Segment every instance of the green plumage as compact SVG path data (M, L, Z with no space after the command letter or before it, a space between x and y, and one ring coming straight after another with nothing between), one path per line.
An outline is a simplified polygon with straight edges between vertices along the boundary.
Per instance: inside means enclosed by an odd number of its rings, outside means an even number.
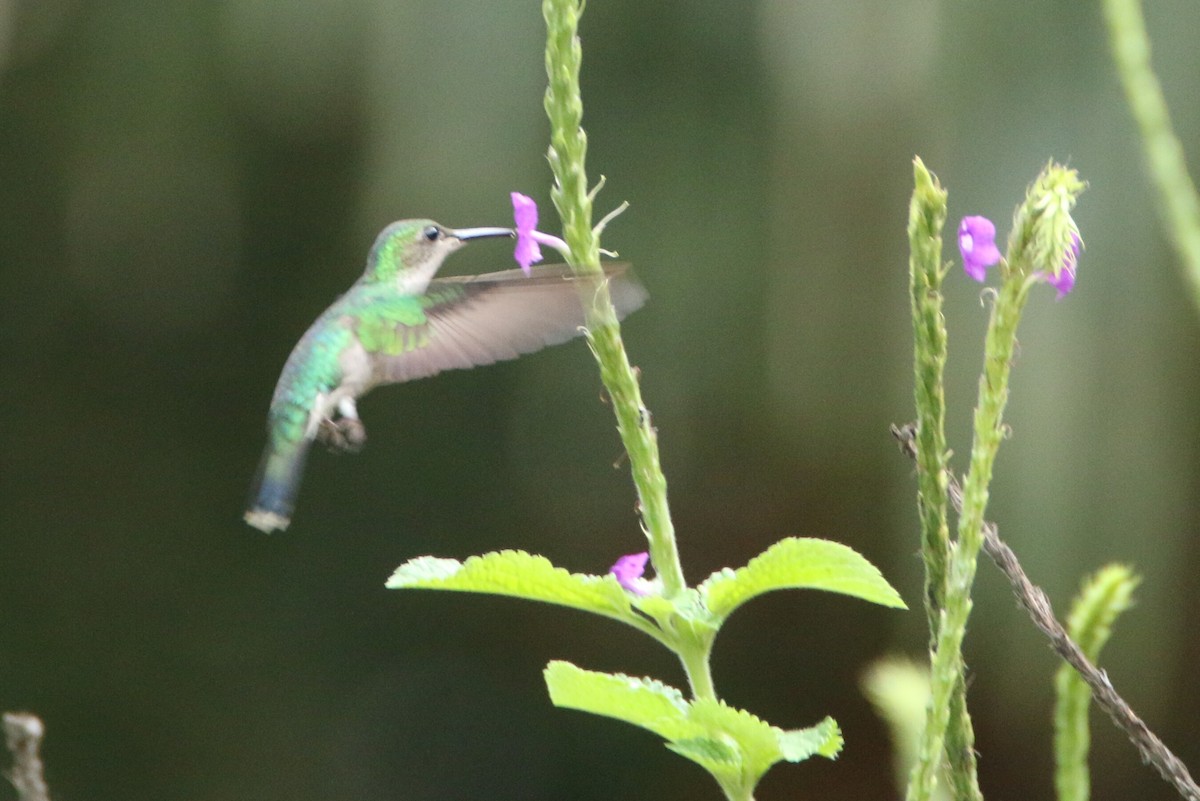
M348 345L356 340L368 354L397 355L420 345L428 336L424 329L427 319L423 297L399 296L391 285L359 283L327 309L308 330L293 350L284 367L271 402L270 418L287 428L287 438L296 439L303 435L309 414L318 395L329 392L343 380L341 359Z
M536 268L530 277L517 270L463 278L432 279L446 255L472 238L509 235L508 229L448 230L428 220L394 222L378 236L363 276L312 324L290 354L281 373L268 411L268 440L245 520L266 532L288 527L307 451L315 438L337 447L355 449L365 441L365 431L357 417L356 399L375 386L430 376L447 369L460 369L512 358L577 336L585 320L580 299L595 295L563 266ZM620 317L644 303L646 293L622 265L608 265L605 276Z
M274 437L295 442L303 438L309 415L318 394L327 392L341 382L340 355L355 335L343 322L338 308L343 303L340 299L311 326L295 347L286 362L272 397L268 420Z
M355 307L347 312L352 318L354 329L359 341L367 352L395 356L422 346L428 342L428 333L425 327L428 320L425 311L429 298L405 296L395 297L384 292L374 291L355 299ZM370 290L389 289L375 285Z

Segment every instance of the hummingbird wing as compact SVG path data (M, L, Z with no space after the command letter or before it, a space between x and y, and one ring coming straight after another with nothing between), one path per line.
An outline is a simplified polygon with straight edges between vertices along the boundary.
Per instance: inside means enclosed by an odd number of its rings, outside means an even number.
M420 334L411 330L403 333L407 347L399 353L374 355L373 379L375 383L395 383L431 376L445 370L467 368L511 359L577 337L585 323L583 304L587 287L594 279L576 278L565 264L535 267L529 277L517 269L481 275L434 279L424 297L426 321ZM606 263L604 273L619 319L641 307L648 295L625 263Z

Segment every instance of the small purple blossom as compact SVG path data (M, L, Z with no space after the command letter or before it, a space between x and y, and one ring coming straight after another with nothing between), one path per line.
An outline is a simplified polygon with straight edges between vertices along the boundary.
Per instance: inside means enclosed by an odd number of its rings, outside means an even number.
M963 262L964 270L970 278L982 283L986 280L987 269L1000 261L1001 255L995 244L995 226L988 218L980 216L969 216L963 218L958 230L958 243Z
M562 239L536 230L538 219L538 210L535 202L529 197L517 192L511 192L517 242L514 253L514 258L528 276L530 272L530 265L543 259L539 244L544 244L566 254L569 248Z
M624 589L637 595L644 596L651 594L655 589L653 581L643 578L646 565L649 559L648 551L623 556L610 568L610 572Z
M528 276L530 272L530 265L536 262L541 261L543 257L537 241L533 238L532 233L536 228L538 220L538 210L535 202L527 196L513 191L511 196L517 235L517 242L514 254L515 259Z
M1071 243L1066 251L1057 277L1051 274L1046 277L1047 282L1057 290L1057 298L1061 299L1071 292L1075 284L1077 263L1081 245L1081 241L1077 233L1072 233Z

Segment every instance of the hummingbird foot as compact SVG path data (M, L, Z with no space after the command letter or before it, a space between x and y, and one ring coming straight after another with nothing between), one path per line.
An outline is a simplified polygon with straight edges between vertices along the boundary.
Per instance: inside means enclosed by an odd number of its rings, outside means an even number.
M327 418L321 421L316 434L316 439L323 444L331 451L337 453L359 453L365 445L367 437L364 424L356 417L342 417L336 420Z

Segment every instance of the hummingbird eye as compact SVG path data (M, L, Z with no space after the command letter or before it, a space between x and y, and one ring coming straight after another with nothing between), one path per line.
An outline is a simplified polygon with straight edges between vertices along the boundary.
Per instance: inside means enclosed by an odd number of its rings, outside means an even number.
M422 233L426 241L433 242L438 240L441 236L441 232L439 228L435 226L427 226Z

